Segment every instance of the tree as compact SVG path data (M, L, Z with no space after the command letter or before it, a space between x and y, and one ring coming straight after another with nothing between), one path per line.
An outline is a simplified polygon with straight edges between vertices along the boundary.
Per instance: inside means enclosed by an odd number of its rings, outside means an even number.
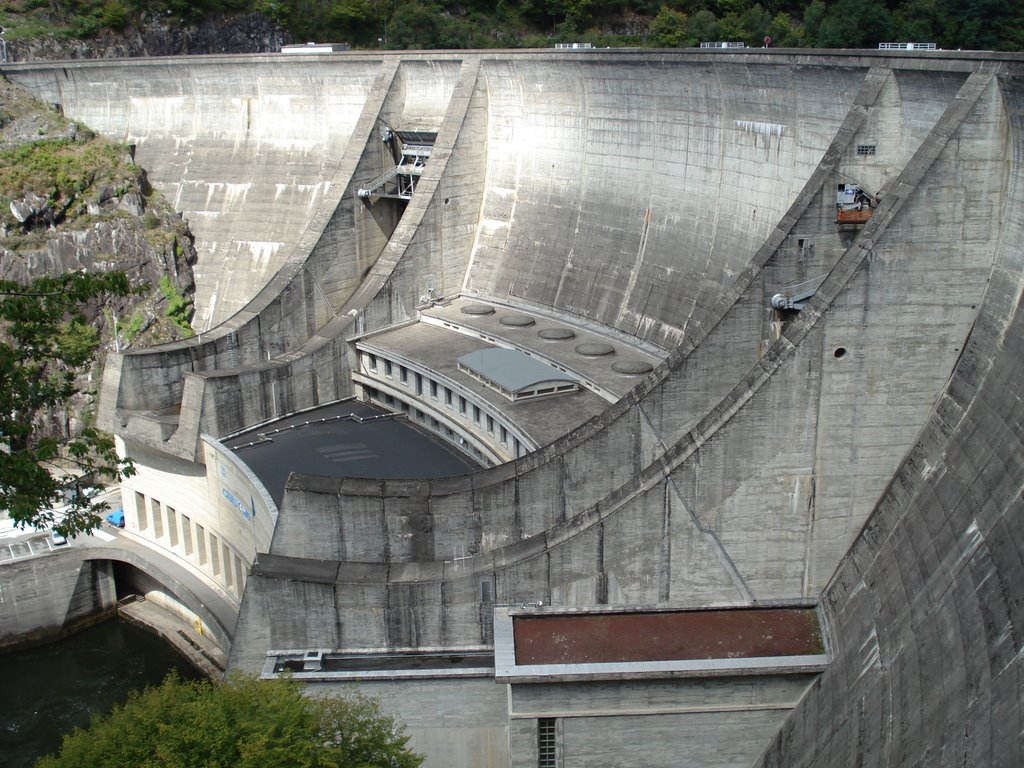
M678 11L662 6L651 23L649 30L649 40L652 45L663 48L670 48L685 47L687 39L686 33L687 19L686 15Z
M689 37L699 41L715 41L719 39L718 35L719 31L718 21L713 13L707 10L701 10L692 15L689 20L687 30Z
M378 37L375 33L376 25L372 23L373 11L368 0L336 0L330 4L326 21L328 28L337 40L353 43L358 42L372 43Z
M45 416L72 408L72 398L80 394L79 375L92 366L100 336L86 320L82 310L105 296L127 296L133 291L124 273L92 274L77 272L38 278L28 285L0 280L0 505L19 526L52 527L67 536L95 529L104 506L84 491L82 476L94 487L132 473L131 464L119 458L111 436L89 425L74 435L56 435L41 426ZM58 514L52 508L66 502L67 508Z
M736 13L727 13L718 22L717 39L723 41L749 42L746 32L743 26L741 18Z
M418 0L401 4L397 9L391 19L388 40L389 47L404 49L434 49L442 47L441 42L445 20L441 15L441 8L432 2L423 3Z
M828 8L822 0L813 0L805 8L803 16L803 24L806 43L811 46L816 46L821 27L828 13Z
M776 47L797 47L801 44L800 35L801 30L794 23L787 14L779 12L772 20L768 33L772 40L771 46Z
M877 43L890 40L889 25L889 13L886 7L876 0L840 0L834 6L830 6L819 27L816 42L816 47L827 48L877 48Z
M217 684L209 681L186 682L172 674L161 685L133 695L106 717L95 717L87 730L78 729L65 736L59 754L40 759L35 768L135 768L139 766L178 768L342 768L417 768L423 759L407 749L403 728L390 717L382 714L376 701L355 694L341 698L315 698L304 695L298 682L285 678L266 681L236 674Z
M758 3L743 12L740 18L745 40L755 45L762 44L764 37L769 34L772 21L770 14Z

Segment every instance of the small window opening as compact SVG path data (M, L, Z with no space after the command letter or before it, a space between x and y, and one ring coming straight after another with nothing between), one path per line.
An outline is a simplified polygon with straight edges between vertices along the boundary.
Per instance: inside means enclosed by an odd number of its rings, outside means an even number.
M556 718L541 718L537 720L538 726L538 768L557 768L556 729Z

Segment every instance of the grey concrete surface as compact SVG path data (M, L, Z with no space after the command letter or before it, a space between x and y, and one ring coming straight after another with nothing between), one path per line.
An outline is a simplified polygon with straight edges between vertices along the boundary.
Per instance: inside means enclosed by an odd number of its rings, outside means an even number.
M101 423L161 452L193 460L200 431L216 436L351 394L351 339L419 320L425 292L560 318L605 337L629 340L658 363L651 374L529 456L457 479L377 482L295 477L285 492L276 543L255 563L243 598L229 664L257 672L270 648L425 649L487 646L492 604L687 606L821 598L836 659L785 723L757 714L728 728L714 714L690 720L700 764L736 764L738 758L708 745L745 742L744 757L771 765L1020 765L1021 549L1020 289L1022 56L1015 54L749 51L741 53L606 51L572 55L542 51L161 61L196 84L205 74L272 70L303 96L358 70L367 92L336 171L338 202L317 208L288 260L239 313L193 342L113 359L103 383ZM430 761L506 765L524 755L500 752L499 745L529 743L530 724L487 716L472 734L458 729L477 713L457 695L442 697L427 723L420 694L405 699L397 686L385 700L431 748ZM353 185L383 170L374 127L378 119L439 132L436 146L416 194L404 210L354 202ZM612 765L627 735L647 733L637 764L675 764L683 721L578 719L564 725L567 764ZM143 74L110 64L76 63L72 75L41 65L4 67L4 73L84 116L100 82L114 95ZM860 183L879 195L875 214L863 228L837 228L833 208L837 183ZM769 297L787 285L823 277L817 296L797 315L772 310ZM328 522L306 545L287 520L290 511ZM110 135L123 135L129 98L112 98ZM203 138L187 135L167 162L208 151ZM146 112L132 112L132 135L160 132ZM433 359L439 336L397 349ZM222 138L245 145L241 107ZM232 180L248 160L239 150L220 174ZM162 99L178 97L172 78L153 77Z
M1016 88L1006 92L1011 164L1006 203L998 215L1003 236L995 250L995 262L977 318L950 380L908 455L893 476L866 525L823 592L821 601L833 629L837 655L831 666L776 735L758 766L918 765L1015 766L1024 761L1021 646L1024 557L1021 537L1024 422L1020 392L1024 319L1021 304L1022 187L1017 167L1022 136L1022 93Z
M45 555L32 556L0 563L0 649L51 640L102 613L112 611L116 602L114 579L109 563L83 562L83 549L65 546Z
M459 370L457 357L492 346L487 342L423 323L418 323L370 337L363 346L368 349L379 349L391 359L411 361L439 374L442 380L454 383L480 401L487 403L495 410L505 414L539 445L545 445L555 440L604 410L608 403L594 393L585 390L536 400L513 403L496 391ZM627 377L623 376L617 381L620 390L625 390ZM607 359L601 367L609 369L611 361ZM571 362L579 364L580 356L575 356ZM572 355L570 342L565 357ZM588 367L598 368L598 364L588 362ZM438 411L444 407L442 403L437 405ZM616 375L609 371L608 378ZM430 399L429 392L423 399Z

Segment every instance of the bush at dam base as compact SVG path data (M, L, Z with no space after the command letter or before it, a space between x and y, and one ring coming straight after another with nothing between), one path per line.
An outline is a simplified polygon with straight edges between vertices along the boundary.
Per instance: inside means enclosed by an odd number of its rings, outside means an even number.
M141 765L166 766L204 765L210 768L252 768L350 766L416 768L423 760L405 748L407 739L392 718L381 715L375 701L362 697L320 699L303 696L299 683L286 679L263 681L235 674L223 682L186 681L171 673L162 684L135 695L108 716L95 718L87 730L78 729L66 737L59 755L46 757L37 763L38 768L66 768L90 765L130 768Z

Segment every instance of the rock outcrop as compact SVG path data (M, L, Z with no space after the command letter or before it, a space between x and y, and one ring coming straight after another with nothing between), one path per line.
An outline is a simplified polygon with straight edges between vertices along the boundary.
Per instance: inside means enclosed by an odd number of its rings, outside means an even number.
M152 15L143 15L138 23L117 31L105 30L93 37L82 39L60 39L52 37L6 41L6 60L11 62L45 60L112 58L228 53L253 53L279 51L282 45L290 42L287 32L278 24L256 13L214 16L194 25Z
M84 315L99 332L101 351L151 345L188 336L194 280L191 266L197 258L188 226L163 197L149 188L143 170L135 165L129 148L113 145L84 126L69 122L55 111L28 97L6 81L0 81L0 279L24 284L37 277L74 271L126 273L138 293L84 307ZM48 433L66 437L77 432L89 419L93 404L89 394L83 394L61 413L40 414ZM93 391L100 372L94 369L78 386L85 393Z

